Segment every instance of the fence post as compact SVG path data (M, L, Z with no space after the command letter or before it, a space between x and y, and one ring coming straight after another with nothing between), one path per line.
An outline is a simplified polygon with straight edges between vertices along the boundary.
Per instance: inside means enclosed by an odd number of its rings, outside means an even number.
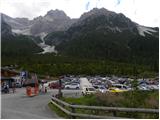
M76 111L75 108L73 106L71 106L71 111L72 113L76 113ZM71 116L72 117L72 119L76 119L76 116ZM73 104L72 104L73 105Z
M116 117L117 116L117 112L115 111L113 111L113 116Z

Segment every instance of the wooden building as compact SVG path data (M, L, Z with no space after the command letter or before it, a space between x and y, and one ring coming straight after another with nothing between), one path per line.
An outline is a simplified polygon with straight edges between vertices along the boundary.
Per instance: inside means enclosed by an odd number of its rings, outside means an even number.
M1 86L4 82L10 86L8 87L12 87L12 82L15 82L13 78L12 77L19 75L19 72L12 70L10 70L6 68L1 68L1 81L0 79Z

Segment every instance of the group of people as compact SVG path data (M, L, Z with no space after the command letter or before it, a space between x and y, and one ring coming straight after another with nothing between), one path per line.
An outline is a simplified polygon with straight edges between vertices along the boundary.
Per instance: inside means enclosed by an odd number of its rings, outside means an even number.
M9 93L9 85L7 83L3 83L1 89L2 93Z
M9 85L8 84L4 82L1 87L2 94L3 93L10 93ZM12 89L13 93L15 93L16 87L15 83L13 81L12 85Z
M47 87L45 87L43 83L39 85L39 92L43 93L47 93Z

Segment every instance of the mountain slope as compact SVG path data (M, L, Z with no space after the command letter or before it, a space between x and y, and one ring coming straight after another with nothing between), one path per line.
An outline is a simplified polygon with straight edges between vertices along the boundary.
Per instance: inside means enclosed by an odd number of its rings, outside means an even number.
M42 50L39 46L37 46L36 42L39 42L38 38L32 37L31 36L19 35L13 34L11 31L11 27L3 21L3 20L2 18L2 22L1 26L2 30L1 43L1 50L2 56L10 56L21 55L23 56L36 53L43 51Z
M95 9L85 13L77 20L70 19L63 11L58 10L54 10L49 11L45 16L41 16L34 19L28 22L28 20L23 18L11 18L7 17L10 24L13 23L12 27L12 31L18 30L20 28L22 29L21 32L28 32L36 36L38 35L43 39L32 37L27 37L27 39L31 39L38 45L43 47L47 46L47 51L54 50L54 45L58 53L65 56L80 57L80 58L107 59L125 61L147 61L147 63L157 61L159 55L158 51L159 45L159 28L153 28L140 25L132 21L121 13L118 14L114 12L103 9L105 8L99 9L95 8ZM19 24L18 28L15 28L13 25ZM12 35L13 39L18 36ZM27 28L23 29L23 26L27 26ZM47 32L49 34L46 36Z
M144 61L142 60L149 61L156 61L158 60L159 36L159 29L157 28L151 28L143 26L143 27L134 22L133 22L122 14L118 14L107 10L103 8L102 9L98 9L96 8L87 13L83 14L78 21L73 24L67 31L63 32L60 33L62 34L58 34L54 32L45 37L45 39L46 43L52 45L56 45L56 48L60 54L69 56L89 58L99 58L126 61L124 60L130 61L133 59L139 60Z
M12 32L19 34L28 35L41 36L39 35L45 34L45 35L51 32L55 31L59 31L68 29L76 20L77 19L70 19L63 11L59 10L55 9L57 10L52 10L48 11L46 15L37 17L32 20L30 20L26 18L13 18L8 16L4 14L2 14L2 17L6 23L12 27Z

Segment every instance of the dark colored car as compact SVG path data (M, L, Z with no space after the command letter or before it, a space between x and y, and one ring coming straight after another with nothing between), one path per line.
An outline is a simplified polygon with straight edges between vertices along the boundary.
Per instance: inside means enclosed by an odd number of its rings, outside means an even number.
M59 82L53 82L49 84L49 87L53 89L59 89L60 87ZM61 89L65 88L64 87L64 85L61 85Z

